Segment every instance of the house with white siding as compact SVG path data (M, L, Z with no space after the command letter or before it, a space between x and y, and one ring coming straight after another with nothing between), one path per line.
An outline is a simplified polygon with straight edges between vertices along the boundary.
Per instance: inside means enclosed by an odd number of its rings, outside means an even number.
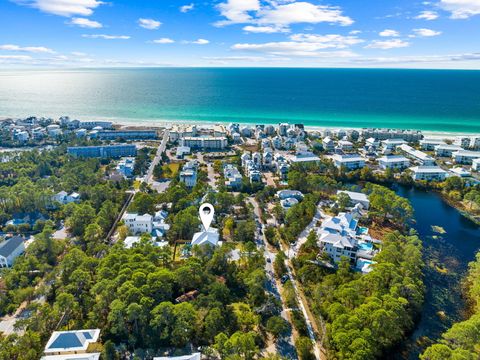
M337 154L332 157L332 158L336 167L339 168L344 167L348 170L362 169L365 165L365 159L359 155L358 154L344 155Z
M410 160L403 156L388 155L390 156L385 156L378 158L379 167L384 170L389 169L398 169L400 170L408 168L410 165Z
M435 159L423 152L415 149L410 146L406 144L405 144L398 146L397 149L402 152L408 157L419 163L424 166L433 166L435 163Z
M25 250L24 240L21 236L16 236L9 239L3 240L0 244L0 268L4 268L11 267L15 259L22 254Z
M429 151L433 151L437 145L445 145L447 144L442 140L433 138L426 138L421 140L420 141L420 145L422 150Z
M452 155L452 159L458 164L472 164L473 159L479 159L480 157L480 151L472 151L462 150L460 151L454 152Z
M459 151L463 150L461 146L455 145L442 144L440 145L435 146L435 155L438 157L451 157L453 153Z
M416 166L408 169L412 172L412 177L415 181L419 180L432 181L444 181L448 175L447 171L446 171L441 168L437 166Z

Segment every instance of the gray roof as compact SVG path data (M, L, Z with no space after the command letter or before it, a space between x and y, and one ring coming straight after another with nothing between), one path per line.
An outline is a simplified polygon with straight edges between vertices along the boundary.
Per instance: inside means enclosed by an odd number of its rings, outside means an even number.
M23 238L19 236L16 236L11 238L0 243L0 256L7 257L11 254L24 242Z

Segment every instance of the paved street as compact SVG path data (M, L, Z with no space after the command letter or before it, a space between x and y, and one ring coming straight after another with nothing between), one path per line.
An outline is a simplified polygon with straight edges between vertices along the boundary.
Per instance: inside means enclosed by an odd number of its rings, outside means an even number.
M282 307L281 315L285 320L289 322L291 327L293 328L288 316L289 309L286 308L282 298L281 297L277 283L274 274L273 263L275 259L275 253L269 250L268 244L263 233L263 229L261 233L257 228L257 238L256 243L259 250L263 252L266 261L265 264L265 271L268 280L266 286L266 290L272 294L281 301ZM293 359L297 359L292 330L284 339L282 339L276 342L276 351L282 356ZM259 221L263 228L263 223L261 219L261 214L258 203L251 197L246 199L253 205L254 209L255 218Z
M318 222L327 217L327 215L323 213L322 208L324 202L320 202L317 206L316 212L312 220L303 231L302 231L297 240L290 248L288 251L287 256L290 260L297 256L299 250L302 245L306 242L307 238L310 233L316 226Z
M202 164L207 165L208 183L215 192L217 190L216 177L213 165L210 161L205 160L203 153L199 153L197 157L198 161Z
M325 358L324 354L321 350L321 346L317 341L313 327L311 317L309 311L308 311L294 275L291 268L290 261L290 256L287 256L285 263L289 278L293 286L298 304L306 321L308 333L313 345L314 354L317 360L324 360ZM311 229L315 226L316 222L324 216L321 210L320 203L317 208L317 211L312 221L302 233L296 244L300 249L301 244L305 242L306 238ZM261 212L258 203L252 198L247 198L254 207L254 212L257 218L261 221ZM267 246L265 246L265 250L266 256L271 257L273 262L275 255L269 251ZM266 240L262 234L262 240L265 245L267 245ZM292 258L296 252L292 250ZM285 307L284 305L284 311L289 311ZM290 251L286 252L290 254Z
M162 157L162 155L166 148L168 141L169 135L169 131L165 130L162 141L157 150L157 152L144 178L144 182L151 184L153 183L153 171L155 167L160 161Z

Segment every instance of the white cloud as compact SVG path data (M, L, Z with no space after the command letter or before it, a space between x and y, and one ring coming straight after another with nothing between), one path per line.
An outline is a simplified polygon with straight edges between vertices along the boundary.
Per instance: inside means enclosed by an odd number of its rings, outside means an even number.
M433 11L422 11L420 14L415 17L415 19L424 20L430 21L438 19L439 16L437 12Z
M397 64L420 63L424 63L430 66L435 63L455 63L469 61L480 61L480 53L465 53L463 54L435 55L423 55L410 56L388 57L380 57L372 58L368 57L358 58L353 59L353 62L357 63L380 64Z
M411 35L411 37L433 37L442 34L442 32L433 30L431 29L422 28L418 29L413 29L414 35Z
M88 16L92 14L94 9L104 3L98 0L12 0L18 4L27 6L35 8L47 13L63 16L69 17L77 15Z
M175 41L169 38L163 38L159 39L153 40L153 43L160 44L170 44L175 42Z
M345 26L353 24L353 20L349 17L343 15L341 8L324 5L315 5L309 2L292 0L276 1L269 1L263 6L259 0L226 0L228 1L217 6L221 14L227 19L218 22L214 25L221 26L238 23L248 23L256 25L260 25L271 26L277 28L286 28L292 24L301 23L317 24L322 22L343 25Z
M194 3L192 3L190 4L181 6L180 9L180 10L182 13L186 13L194 9Z
M194 41L189 42L192 44L203 45L209 44L210 42L209 40L203 39L201 39L201 38Z
M40 46L32 46L22 47L18 45L8 44L4 44L6 45L0 45L0 50L11 51L27 52L36 53L48 53L52 54L56 52L51 49L46 47Z
M353 24L353 20L346 16L342 15L342 12L339 8L322 5L316 5L306 2L293 2L286 4L277 6L271 9L263 8L259 13L259 17L258 22L262 24L274 24L286 26L296 23L310 23L314 24L323 22L332 23L337 23L341 25L349 25Z
M73 25L79 26L85 28L102 28L103 26L102 24L96 21L91 20L86 18L72 18L70 22L69 23Z
M365 41L355 36L344 36L336 34L323 35L307 34L295 34L290 36L290 40L302 43L313 43L322 48L330 48L343 49L363 42Z
M31 60L32 58L31 56L25 55L0 55L0 60L21 60L19 61Z
M289 28L281 28L274 26L254 26L248 25L244 27L243 26L243 30L247 32L254 33L282 33L289 32Z
M76 51L72 51L74 52L71 52L71 55L78 57L85 57L88 55L85 53Z
M380 36L385 37L396 37L400 36L400 33L398 31L389 29L385 29L379 33Z
M267 56L227 56L223 57L203 57L203 59L208 60L226 62L226 63L231 62L241 61L254 62L282 62L291 60L291 59L283 57Z
M234 44L231 49L236 50L259 52L275 55L298 57L352 57L357 55L348 50L344 51L318 51L325 48L325 47L321 45L313 43L285 42L272 42L268 43L255 44L247 43Z
M451 13L450 17L453 19L466 19L473 16L480 14L480 0L440 0L439 4L438 4L440 8Z
M401 48L407 47L411 44L409 42L398 39L393 39L389 40L375 40L370 43L370 44L366 46L366 48L377 49L388 50L386 49Z
M159 28L162 24L161 22L153 19L141 18L137 20L140 27L151 30L155 30Z
M130 36L124 35L115 35L97 34L83 34L82 37L87 38L96 39L115 40L126 40L131 38Z
M348 33L351 35L357 35L363 32L359 30L353 30Z
M217 6L220 11L221 15L225 17L227 20L218 22L217 25L221 26L223 25L237 23L245 23L250 22L252 18L248 12L256 11L260 10L260 4L259 0L226 0L228 2L222 3Z
M336 51L326 52L320 50L331 49L341 50L365 41L354 36L345 36L334 34L326 35L304 34L294 34L289 37L290 41L259 43L255 44L251 43L240 43L232 46L232 50L250 51L266 53L272 55L303 57L331 57L335 56L342 57L346 57L357 56L352 52L347 50L343 51Z

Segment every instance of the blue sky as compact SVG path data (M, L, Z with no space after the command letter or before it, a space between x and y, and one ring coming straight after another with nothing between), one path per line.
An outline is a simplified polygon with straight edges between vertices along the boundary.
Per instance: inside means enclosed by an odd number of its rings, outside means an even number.
M114 0L110 1L88 0L0 0L0 67L94 67L135 66L289 66L316 67L391 67L480 69L480 0L443 0L423 1L401 0L215 0Z

